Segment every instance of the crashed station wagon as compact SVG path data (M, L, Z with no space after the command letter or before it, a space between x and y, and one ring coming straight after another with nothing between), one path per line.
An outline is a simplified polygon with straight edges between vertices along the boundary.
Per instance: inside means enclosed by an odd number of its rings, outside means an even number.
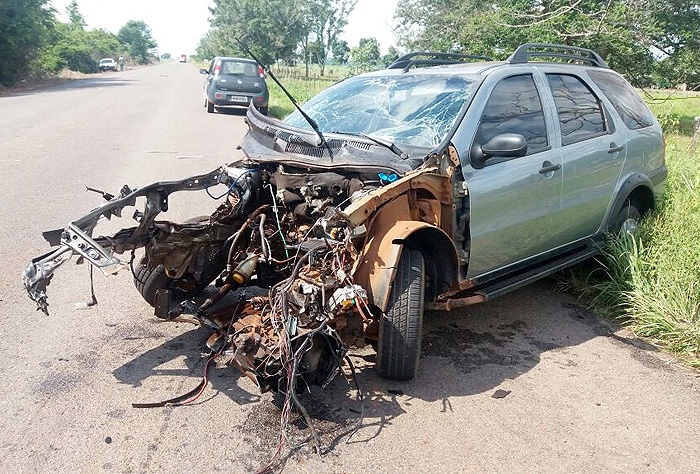
M247 110L248 131L241 145L245 158L202 175L130 189L127 185L117 195L103 194L108 201L62 229L43 233L53 249L31 261L22 278L27 291L40 310L48 314L47 287L56 269L75 255L108 275L131 267L137 290L162 319L192 318L213 331L207 343L212 355L224 356L264 391L292 393L300 386L325 385L339 372L349 348L371 344L377 350L377 369L382 378L412 380L418 372L424 310L448 310L482 302L594 256L608 232L632 231L641 217L654 208L667 176L660 125L632 87L593 51L561 45L525 44L502 62L437 53L412 54L401 58L388 69L348 78L319 94L282 121L263 115L252 106ZM212 192L222 188L220 203L209 216L178 222L162 220L172 192ZM133 224L110 236L96 233L101 220L114 218L141 202ZM251 286L265 289L239 298L225 298L228 293Z

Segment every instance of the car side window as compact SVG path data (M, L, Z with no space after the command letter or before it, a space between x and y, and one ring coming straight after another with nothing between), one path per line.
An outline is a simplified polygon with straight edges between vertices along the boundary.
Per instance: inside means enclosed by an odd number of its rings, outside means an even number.
M474 146L482 146L497 135L505 133L512 133L519 134L525 137L528 145L527 154L532 154L544 150L549 146L545 121L541 100L532 75L525 74L505 78L499 82L493 90L486 104L480 120L475 139Z
M547 74L548 81L553 95L559 119L563 146L575 143L606 134L607 130L604 112L599 99L580 78L571 75L557 74Z
M603 92L620 116L626 126L630 129L639 129L651 126L654 122L654 118L652 113L630 84L620 77L610 72L596 71L589 71L589 76Z

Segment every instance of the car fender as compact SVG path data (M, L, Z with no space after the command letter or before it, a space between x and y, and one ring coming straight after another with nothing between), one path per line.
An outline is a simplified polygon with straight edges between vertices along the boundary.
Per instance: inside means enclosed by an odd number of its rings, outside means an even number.
M407 209L408 199L402 196L388 204L372 219L362 251L353 274L355 282L365 288L372 303L382 311L386 310L396 269L404 247L416 248L425 254L426 262L431 262L431 268L439 269L440 276L432 276L430 270L426 269L429 278L433 285L447 286L457 279L457 253L450 237L444 230L428 222L409 220L396 220L398 210Z
M345 211L350 224L355 227L365 227L364 241L360 247L361 255L356 261L353 274L356 283L364 287L374 305L384 311L387 305L392 282L404 244L420 250L431 264L426 266L426 274L433 284L428 294L433 296L447 288L458 279L458 257L451 237L454 214L452 196L452 190L449 173L441 174L437 168L428 166L420 169L355 201Z

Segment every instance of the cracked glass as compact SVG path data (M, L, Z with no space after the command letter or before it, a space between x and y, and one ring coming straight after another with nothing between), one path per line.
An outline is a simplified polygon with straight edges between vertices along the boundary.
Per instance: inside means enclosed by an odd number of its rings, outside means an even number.
M303 106L304 111L315 120L323 133L367 134L393 142L419 147L434 147L440 144L452 127L467 99L476 88L476 82L467 78L453 75L402 74L394 76L359 76L347 79L321 92ZM283 121L298 128L311 129L299 112L295 111Z

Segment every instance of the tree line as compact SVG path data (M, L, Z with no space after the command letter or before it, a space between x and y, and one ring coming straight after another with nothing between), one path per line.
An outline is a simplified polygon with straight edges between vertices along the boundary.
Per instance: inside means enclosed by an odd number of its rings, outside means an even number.
M621 72L636 86L670 86L682 83L700 87L700 3L685 0L458 0L399 0L394 17L397 45L404 51L428 50L477 54L503 60L519 45L526 42L544 42L591 48L601 54L613 68ZM196 47L199 58L245 54L235 38L244 41L267 66L280 61L304 64L307 76L310 64L318 65L322 76L329 60L344 64L351 58L358 71L384 66L399 55L393 45L386 56L381 56L376 38L363 38L358 46L352 48L340 37L358 0L213 0L209 30ZM116 35L104 30L88 30L74 0L67 7L68 23L59 22L48 0L0 0L0 84L11 84L31 74L57 72L64 68L85 72L95 71L100 57L125 56L138 63L148 62L156 45L146 24L141 21L128 21Z
M100 58L123 56L136 63L148 63L152 58L152 51L157 45L151 36L150 28L142 21L129 20L116 35L103 29L86 29L86 22L79 10L76 0L72 1L66 8L68 23L57 21L56 12L49 4L49 0L0 0L0 84L5 86L13 84L29 76L57 73L65 68L86 73L97 72Z
M312 62L319 65L323 76L328 57L332 56L346 60L350 49L346 42L338 39L347 23L347 17L356 5L356 0L214 0L214 6L210 8L211 18L209 31L200 41L196 51L198 57L207 58L225 55L242 55L246 54L235 39L243 41L264 64L270 65L280 60L289 61L301 57L307 69Z
M700 3L684 0L495 0L486 2L478 0L399 0L395 15L399 45L408 50L431 50L469 53L504 59L520 44L528 42L544 42L591 48L601 54L611 67L624 74L637 86L668 86L683 83L700 85Z

